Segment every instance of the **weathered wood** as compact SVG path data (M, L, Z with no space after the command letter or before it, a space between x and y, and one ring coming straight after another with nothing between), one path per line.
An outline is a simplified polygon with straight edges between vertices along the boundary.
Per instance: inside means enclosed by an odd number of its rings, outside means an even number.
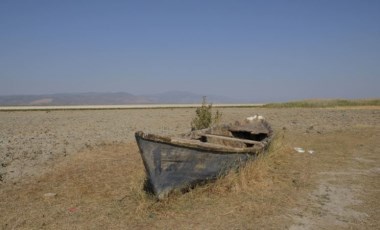
M223 175L233 168L237 168L249 159L255 157L255 155L244 153L229 153L214 151L205 151L200 149L181 146L174 146L170 143L156 142L144 139L137 135L136 138L142 157L147 174L148 187L151 189L158 199L164 199L172 190L181 190L203 182L214 180Z
M217 138L219 139L233 141L244 143L255 145L258 145L263 146L263 143L258 141L256 141L245 139L236 138L223 136L220 136L212 134L202 134L202 136L209 137Z
M232 137L233 133L229 131L230 125L225 125L207 129L195 131L173 137L162 136L153 134L147 134L140 131L135 133L136 139L147 174L147 183L158 199L164 199L172 190L182 190L197 184L213 180L227 173L230 169L239 167L244 164L247 160L252 159L266 148L270 142L272 137L272 131L267 123L258 126L261 131L263 127L267 127L266 133L260 133L260 137L260 141L245 138L246 131L235 133L239 137ZM257 138L257 136L252 136L248 135L248 137ZM252 129L252 126L247 129Z
M203 141L209 143L211 143L219 145L227 146L231 147L238 148L252 147L254 145L247 146L249 145L242 142L239 142L232 139L232 140L217 138L220 136L216 135L212 135L214 136L209 135L207 136L203 135L199 138Z
M256 147L249 147L239 148L231 147L223 145L216 144L204 142L202 142L198 140L191 140L179 138L172 138L170 142L170 143L175 144L179 146L182 146L190 148L195 148L208 151L216 151L226 153L249 153L253 154L257 152L258 148Z

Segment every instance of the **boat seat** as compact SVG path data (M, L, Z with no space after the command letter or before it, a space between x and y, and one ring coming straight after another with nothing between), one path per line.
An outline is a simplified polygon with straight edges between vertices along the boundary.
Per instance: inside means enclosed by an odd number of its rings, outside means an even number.
M223 136L212 134L201 134L201 136L206 138L207 140L207 142L215 142L219 143L220 142L224 143L229 146L237 144L237 145L241 144L240 145L244 144L244 146L255 145L264 146L264 144L258 141L253 141L253 140L237 138L225 136ZM244 147L242 146L234 146L237 147Z

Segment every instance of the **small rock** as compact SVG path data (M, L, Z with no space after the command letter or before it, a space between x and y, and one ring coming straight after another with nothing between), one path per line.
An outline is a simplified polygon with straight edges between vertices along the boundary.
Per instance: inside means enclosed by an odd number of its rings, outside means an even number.
M45 192L44 197L54 197L58 194L54 193L46 193Z
M77 211L79 210L75 207L72 207L67 210L72 213Z
M299 153L303 153L306 151L304 149L299 147L296 147L293 149Z

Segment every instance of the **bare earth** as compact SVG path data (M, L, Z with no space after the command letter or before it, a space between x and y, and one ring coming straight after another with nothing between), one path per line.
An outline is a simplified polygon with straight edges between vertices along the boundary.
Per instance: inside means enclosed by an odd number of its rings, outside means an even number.
M376 107L357 107L359 108L303 109L221 108L224 123L239 120L254 114L263 115L272 125L278 136L269 154L247 166L239 175L233 173L213 184L199 187L183 195L175 194L166 201L158 202L141 190L144 180L144 169L134 139L134 132L139 130L170 135L189 131L191 120L195 113L193 108L53 111L34 111L0 112L0 229L7 229L166 229L361 229L380 229L380 108ZM301 147L314 153L297 153L293 147Z

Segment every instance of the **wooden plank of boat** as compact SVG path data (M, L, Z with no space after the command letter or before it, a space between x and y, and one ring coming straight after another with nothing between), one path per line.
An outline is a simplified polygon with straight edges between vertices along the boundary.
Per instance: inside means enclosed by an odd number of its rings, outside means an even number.
M185 147L191 148L195 148L207 151L215 151L223 153L250 153L252 154L257 153L258 150L261 150L261 147L256 146L250 147L245 147L239 148L233 147L217 144L205 142L201 142L197 140L192 140L180 138L171 138L171 139L170 143Z
M225 136L221 136L212 134L202 134L201 136L216 138L224 140L233 141L249 144L256 145L260 145L258 146L264 147L264 144L262 142L256 141L245 139L229 137Z

